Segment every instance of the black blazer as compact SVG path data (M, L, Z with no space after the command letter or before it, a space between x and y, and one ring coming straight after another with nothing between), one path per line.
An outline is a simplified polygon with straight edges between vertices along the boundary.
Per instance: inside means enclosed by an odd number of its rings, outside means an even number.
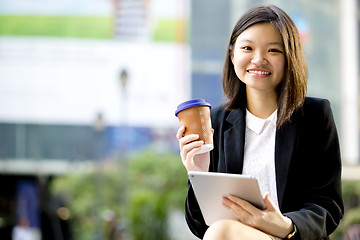
M275 152L276 181L279 206L282 213L292 219L297 228L298 232L293 239L313 240L322 239L329 239L329 235L336 229L343 215L343 206L341 188L341 162L338 136L329 101L324 99L306 98L304 105L293 114L290 122L286 123L276 131ZM214 150L210 153L211 157L209 171L241 174L243 166L245 131L245 109L238 109L229 112L222 107L211 110L212 125L214 129ZM190 183L188 183L189 188L185 206L185 217L190 230L201 239L208 227L205 223Z

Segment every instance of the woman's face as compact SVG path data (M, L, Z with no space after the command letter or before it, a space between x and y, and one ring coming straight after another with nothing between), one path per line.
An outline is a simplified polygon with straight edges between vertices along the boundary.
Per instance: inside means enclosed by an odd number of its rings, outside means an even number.
M231 59L234 65L234 69L237 76L242 82L246 84L247 90L266 91L264 92L276 93L276 86L283 80L285 73L285 64L286 66L285 54L281 35L276 27L269 23L262 23L256 24L248 28L239 35L236 41Z

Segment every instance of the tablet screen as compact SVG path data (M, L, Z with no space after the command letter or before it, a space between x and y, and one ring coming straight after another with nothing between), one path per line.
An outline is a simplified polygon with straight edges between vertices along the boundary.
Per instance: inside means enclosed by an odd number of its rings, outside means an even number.
M210 225L214 222L221 219L235 219L235 217L230 210L229 210L222 205L222 198L231 194L236 196L249 202L260 209L264 209L264 204L262 195L256 178L247 175L223 173L205 172L197 172L189 171L188 175L205 221L207 225Z

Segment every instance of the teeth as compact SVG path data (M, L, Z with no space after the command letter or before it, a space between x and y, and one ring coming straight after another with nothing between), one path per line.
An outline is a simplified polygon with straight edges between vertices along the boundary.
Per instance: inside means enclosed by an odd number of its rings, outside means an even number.
M257 74L268 75L270 74L270 72L255 70L249 70L248 72L253 74Z

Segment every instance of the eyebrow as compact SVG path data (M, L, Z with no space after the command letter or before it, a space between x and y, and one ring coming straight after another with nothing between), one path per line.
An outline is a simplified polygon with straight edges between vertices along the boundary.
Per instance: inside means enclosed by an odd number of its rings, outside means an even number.
M284 46L282 42L271 42L266 45L279 45L283 47ZM245 42L254 43L254 42L248 39L240 39L239 42Z

